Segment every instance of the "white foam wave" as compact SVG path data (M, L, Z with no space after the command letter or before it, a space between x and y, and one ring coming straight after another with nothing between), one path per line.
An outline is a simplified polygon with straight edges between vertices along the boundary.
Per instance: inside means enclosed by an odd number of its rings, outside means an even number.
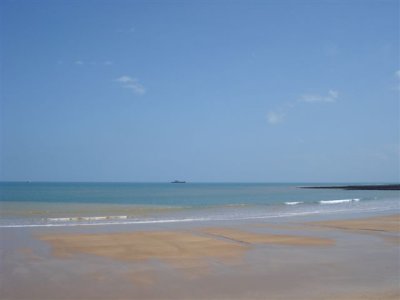
M64 227L87 226L93 226L116 225L148 224L171 223L193 222L216 221L223 221L246 220L267 219L274 218L287 217L309 215L318 214L322 212L319 210L314 210L312 211L297 212L287 213L280 213L272 215L245 216L241 217L235 216L228 217L202 218L195 218L173 219L147 220L134 220L130 221L108 222L82 223L66 223L34 224L20 224L0 225L0 228L6 228L39 227ZM335 210L335 212L343 211L345 210Z
M33 227L64 227L87 226L94 226L115 225L119 225L142 224L148 224L165 223L188 222L200 221L204 221L211 220L208 218L189 218L185 219L172 219L150 220L138 220L118 222L107 222L85 223L62 223L56 224L58 223L42 224L19 224L5 225L1 225L0 228L10 228Z
M59 222L78 221L96 221L107 220L124 219L128 219L128 216L91 216L89 217L70 217L52 218L48 218L45 220L52 222Z
M21 228L44 227L64 227L87 226L100 226L123 225L148 224L180 223L191 222L227 221L246 220L257 220L302 216L320 214L332 214L342 212L349 212L348 207L335 206L328 209L328 207L324 208L308 210L307 211L274 213L260 214L256 215L240 216L236 215L226 216L202 217L192 218L170 219L146 219L136 220L132 219L124 220L107 220L107 222L96 221L94 222L57 222L47 223L25 224L8 224L0 225L0 228ZM398 204L383 207L359 207L351 210L352 213L371 212L379 212L399 210ZM341 199L345 201L350 199ZM334 199L329 201L335 201Z
M304 203L305 202L299 201L297 202L285 202L285 205L296 205Z
M357 198L353 198L355 199L348 199L332 200L322 200L318 202L321 204L337 204L344 203L357 202L361 200Z

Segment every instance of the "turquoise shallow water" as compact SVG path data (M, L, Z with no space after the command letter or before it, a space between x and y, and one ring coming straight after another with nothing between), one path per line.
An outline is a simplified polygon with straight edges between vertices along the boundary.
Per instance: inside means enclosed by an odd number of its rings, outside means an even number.
M267 218L313 214L322 214L335 212L399 210L400 195L399 191L355 191L302 189L297 187L320 185L315 183L202 183L173 184L169 183L9 183L1 182L0 187L0 227L44 226L65 226L88 225L178 222Z

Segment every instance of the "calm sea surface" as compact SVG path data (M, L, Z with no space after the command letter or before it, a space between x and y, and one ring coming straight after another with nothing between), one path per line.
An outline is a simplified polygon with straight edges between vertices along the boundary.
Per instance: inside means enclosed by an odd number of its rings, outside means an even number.
M190 183L182 184L160 183L9 183L1 182L0 187L0 227L51 226L67 226L90 225L182 222L216 220L257 219L313 214L325 214L335 212L368 211L398 211L400 207L400 191L357 191L300 189L299 186L313 186L322 184L287 183L283 184L269 183Z

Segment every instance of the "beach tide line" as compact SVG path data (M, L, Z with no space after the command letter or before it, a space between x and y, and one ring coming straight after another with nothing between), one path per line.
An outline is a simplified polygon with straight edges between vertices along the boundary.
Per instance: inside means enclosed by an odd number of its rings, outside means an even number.
M229 221L270 219L286 217L291 217L312 215L319 214L331 214L350 211L346 208L341 208L327 211L321 210L317 210L298 212L284 213L280 213L272 215L247 216L223 217L218 217L214 218L210 217L200 218L167 219L149 220L118 220L106 222L60 222L48 223L26 224L4 224L0 225L0 228L17 228L48 227L63 227L86 226L99 226L122 225L148 224L167 223L201 222L214 221ZM397 207L387 207L383 208L377 207L359 209L351 210L354 212L383 212L399 208Z
M93 216L91 217L68 217L52 218L48 218L45 220L50 221L60 222L71 221L92 221L105 220L124 219L128 219L128 216Z

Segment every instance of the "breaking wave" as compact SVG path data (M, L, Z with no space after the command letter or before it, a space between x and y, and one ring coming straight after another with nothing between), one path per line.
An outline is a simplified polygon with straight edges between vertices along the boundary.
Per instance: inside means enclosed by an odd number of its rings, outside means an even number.
M304 203L305 202L300 201L296 202L295 201L291 202L285 202L285 205L296 205Z
M359 198L355 198L353 199L347 199L331 200L322 200L318 202L321 204L337 204L344 203L359 202L360 200Z

